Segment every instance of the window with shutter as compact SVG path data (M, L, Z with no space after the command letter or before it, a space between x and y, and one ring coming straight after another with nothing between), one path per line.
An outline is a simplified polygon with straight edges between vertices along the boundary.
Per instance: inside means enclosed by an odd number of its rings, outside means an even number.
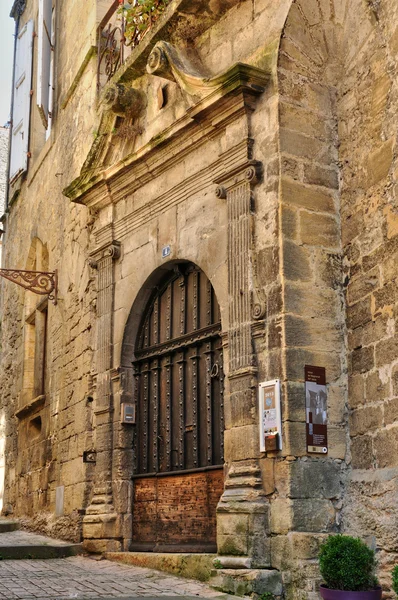
M31 20L24 25L18 35L16 46L14 81L14 98L12 118L12 131L10 165L10 180L14 179L19 175L27 170L29 143L29 128L31 96L32 68L33 36L33 21Z
M53 39L54 35L53 18L52 0L39 0L38 31L38 58L37 81L37 104L42 121L45 129L49 131L51 127L51 115L52 89L53 82L52 79L52 73L53 61L52 57Z

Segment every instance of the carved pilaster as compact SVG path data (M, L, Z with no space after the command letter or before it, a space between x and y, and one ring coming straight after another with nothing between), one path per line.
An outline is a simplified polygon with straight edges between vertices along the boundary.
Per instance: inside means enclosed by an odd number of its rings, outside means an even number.
M223 183L216 188L216 197L227 200L228 222L228 282L229 304L229 372L231 377L236 371L248 370L255 366L255 358L253 353L252 334L252 320L263 317L263 310L254 291L252 251L253 243L253 187L260 181L262 173L261 163L252 160L239 171L223 178Z
M238 554L252 558L249 562L242 559L242 564L256 566L266 566L269 554L269 541L267 537L268 519L268 503L264 496L260 469L257 461L258 425L256 420L257 408L257 369L253 339L256 323L264 317L265 312L260 292L256 287L253 253L254 237L254 187L262 178L262 165L251 157L252 143L248 139L247 148L249 157L246 163L230 167L228 173L217 179L216 197L226 200L228 219L228 279L229 313L228 347L229 355L229 397L231 421L231 429L225 433L229 440L226 446L226 460L228 468L224 491L217 509L218 549L219 555ZM231 527L231 523L236 523L235 531ZM246 531L242 536L239 531Z
M98 270L97 285L97 337L95 361L96 375L96 393L94 410L95 420L96 457L94 494L83 521L83 535L87 549L91 551L107 549L115 549L117 542L110 541L116 537L116 522L117 516L113 506L112 487L113 417L113 407L111 390L112 366L112 342L113 320L114 286L114 261L120 257L120 243L115 241L96 250L90 257L90 266Z

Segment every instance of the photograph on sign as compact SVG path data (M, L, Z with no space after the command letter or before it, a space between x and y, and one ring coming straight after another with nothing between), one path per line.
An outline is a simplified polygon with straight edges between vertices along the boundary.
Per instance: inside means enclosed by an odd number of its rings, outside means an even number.
M315 367L305 366L305 391L306 409L307 451L310 453L316 453L325 454L328 452L327 441L327 397L326 376L325 369L321 367Z
M268 382L264 382L259 385L259 404L260 426L260 448L261 452L279 450L282 448L281 427L280 392L280 380L273 380Z

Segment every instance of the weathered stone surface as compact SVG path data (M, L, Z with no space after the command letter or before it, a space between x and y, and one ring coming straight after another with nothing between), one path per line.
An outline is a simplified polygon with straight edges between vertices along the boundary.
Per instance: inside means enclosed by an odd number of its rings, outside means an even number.
M353 436L360 435L378 428L383 424L383 414L379 406L364 406L366 407L361 407L353 411L350 416L350 435Z
M351 447L352 460L352 464L353 468L358 469L368 469L372 468L373 464L373 458L372 437L367 435L361 435L352 440Z

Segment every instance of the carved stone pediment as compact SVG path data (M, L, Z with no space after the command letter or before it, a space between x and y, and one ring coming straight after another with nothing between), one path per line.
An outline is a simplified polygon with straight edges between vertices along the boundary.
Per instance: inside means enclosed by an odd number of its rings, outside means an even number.
M219 75L209 76L195 59L166 42L158 42L150 55L148 63L148 71L153 74L177 82L191 105L181 117L161 131L155 131L151 139L114 163L108 165L111 145L114 141L113 134L118 118L122 116L132 119L140 116L145 108L146 100L141 92L131 87L124 88L122 84L114 84L112 88L107 89L102 99L103 112L95 139L79 176L62 192L74 202L83 202L89 206L95 205L98 209L114 200L110 197L109 188L117 178L124 178L128 169L130 181L129 190L133 191L145 181L153 177L153 168L158 175L161 170L167 168L168 160L175 161L178 154L182 155L189 149L193 135L203 134L203 128L193 134L193 128L208 118L209 131L222 125L224 119L230 120L234 114L239 115L242 111L254 109L255 98L264 91L271 74L250 65L238 63ZM217 126L209 116L214 111L218 113ZM171 154L165 149L169 144L174 148ZM155 157L158 152L165 154L164 158ZM95 198L92 196L95 187Z
M149 74L165 78L177 83L183 92L188 96L193 97L193 102L208 96L218 89L221 89L229 82L234 71L243 73L246 69L250 69L250 66L239 63L217 75L213 76L208 73L198 59L192 52L188 55L187 51L175 47L171 44L165 41L158 41L149 56L146 69ZM264 86L264 80L256 82L253 81L251 85L255 85ZM261 71L253 68L251 75L254 76L254 71L258 71L258 75Z

